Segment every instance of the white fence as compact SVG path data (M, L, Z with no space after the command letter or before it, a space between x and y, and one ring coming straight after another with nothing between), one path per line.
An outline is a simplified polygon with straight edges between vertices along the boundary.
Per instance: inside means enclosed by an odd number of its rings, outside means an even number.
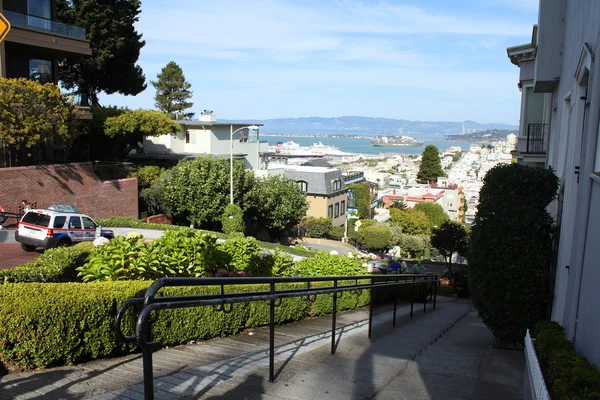
M524 400L550 400L550 398L538 360L533 344L533 340L530 336L529 330L527 330L524 342L525 348L526 369L524 387Z

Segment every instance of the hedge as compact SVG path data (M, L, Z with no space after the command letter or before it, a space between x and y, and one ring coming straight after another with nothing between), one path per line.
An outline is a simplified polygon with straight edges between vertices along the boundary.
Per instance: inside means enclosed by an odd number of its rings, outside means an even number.
M36 258L26 263L7 270L0 271L0 284L5 283L30 282L71 282L78 281L76 268L83 264L93 248L93 244L88 242L78 244L72 247L66 247L49 249Z
M536 325L534 333L536 351L552 400L600 400L600 374L597 368L584 357L577 354L572 343L565 338L562 328L558 323L551 321L542 321Z
M0 285L0 313L2 320L0 327L0 360L12 368L24 370L64 365L134 352L136 347L118 342L111 326L118 307L129 298L140 297L152 282L146 281L120 281L82 284L78 283L19 283ZM269 306L264 302L234 304L232 313L217 312L211 307L203 307L162 311L153 325L153 338L168 346L233 334L243 329L268 324ZM275 318L277 323L289 322L330 313L332 301L330 295L319 295L313 304L298 298L285 299L276 310ZM364 306L369 303L369 290L364 290L359 296L346 292L338 301L338 311L346 310ZM185 288L164 288L164 294L177 295L205 293L218 293L218 287L207 287ZM226 291L254 291L258 289L258 285L236 285L235 289L226 286ZM301 284L279 284L277 288L305 287ZM132 333L133 320L129 319L125 324Z

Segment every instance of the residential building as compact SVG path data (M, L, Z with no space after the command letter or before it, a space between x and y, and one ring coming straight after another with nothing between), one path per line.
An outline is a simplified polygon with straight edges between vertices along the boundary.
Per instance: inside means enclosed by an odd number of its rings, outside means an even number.
M507 49L511 61L520 67L520 85L523 90L517 160L526 164L541 165L552 168L558 176L560 184L559 198L551 208L560 229L553 290L552 318L561 324L579 352L600 368L600 314L597 308L597 288L600 283L600 174L600 78L600 65L596 59L600 53L600 3L596 0L540 0L538 23L534 28L531 43ZM531 154L531 140L536 140L534 147L541 153ZM529 151L521 143L530 141Z
M58 83L58 64L61 59L67 57L73 58L78 57L90 56L92 51L84 28L62 23L56 20L57 13L56 0L0 0L0 11L11 24L11 29L3 43L0 43L0 76L7 78L26 78L40 81L44 83L49 82ZM84 112L81 118L92 118L87 105L87 100L76 96L76 104Z
M333 226L343 226L345 222L348 204L347 188L340 170L336 168L288 165L284 169L284 174L289 178L297 182L302 192L306 194L307 199L309 203L309 208L306 215L314 217L327 217L333 219Z
M142 153L131 154L131 158L179 159L210 155L229 158L231 156L236 160L242 160L247 168L257 171L266 170L268 162L268 142L260 142L258 129L244 128L254 126L259 127L263 124L258 124L239 122L234 123L226 122L217 122L216 115L211 111L204 111L197 120L177 120L182 129L175 135L168 134L155 137L144 137L143 142Z

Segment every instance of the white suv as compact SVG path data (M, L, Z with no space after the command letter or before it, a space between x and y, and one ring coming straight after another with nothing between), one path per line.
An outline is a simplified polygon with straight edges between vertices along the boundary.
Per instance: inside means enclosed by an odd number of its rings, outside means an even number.
M18 225L18 229L15 233L15 240L20 243L23 250L29 252L33 251L39 247L46 249L48 248L68 246L83 241L93 241L97 236L101 236L110 239L114 238L114 233L110 230L102 229L98 232L98 225L93 219L86 215L81 213L73 206L53 205L46 209L36 209L28 211L22 218Z

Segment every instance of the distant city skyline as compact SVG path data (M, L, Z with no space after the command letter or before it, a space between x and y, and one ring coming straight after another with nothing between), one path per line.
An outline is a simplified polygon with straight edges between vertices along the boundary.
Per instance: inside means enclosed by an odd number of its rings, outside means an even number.
M192 87L195 116L205 109L215 110L218 119L267 119L280 118L360 116L429 121L472 121L518 125L521 96L517 88L519 70L506 57L506 47L530 42L532 26L537 22L537 0L456 0L407 1L309 0L300 2L288 0L226 1L199 4L190 0L176 0L167 4L156 0L145 0L137 27L146 42L139 60L149 87L137 96L101 95L101 104L154 109L154 88L150 83L170 60L179 63Z

